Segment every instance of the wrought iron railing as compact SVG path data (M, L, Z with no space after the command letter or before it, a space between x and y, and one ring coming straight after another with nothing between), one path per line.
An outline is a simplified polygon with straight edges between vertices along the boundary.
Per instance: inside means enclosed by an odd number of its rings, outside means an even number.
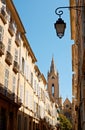
M19 105L21 105L21 103L22 103L20 98L14 93L7 88L2 84L0 82L0 95L1 95L5 97L7 98L5 99L8 99L13 102Z

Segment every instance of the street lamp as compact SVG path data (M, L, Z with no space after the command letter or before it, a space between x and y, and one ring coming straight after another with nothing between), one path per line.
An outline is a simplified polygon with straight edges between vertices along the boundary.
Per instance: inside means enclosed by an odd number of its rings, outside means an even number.
M65 30L66 26L66 22L65 24L64 21L61 19L63 18L59 18L54 25L55 29L56 29L56 33L59 38L62 38L64 35Z
M59 17L57 21L56 22L55 24L54 22L54 28L55 26L57 36L60 38L62 38L64 35L65 30L66 26L66 22L65 24L64 20L62 20L61 16L63 13L64 12L60 9L66 9L64 8L73 9L79 10L77 9L81 8L85 8L85 6L68 6L64 7L58 7L55 11L56 15L60 16Z

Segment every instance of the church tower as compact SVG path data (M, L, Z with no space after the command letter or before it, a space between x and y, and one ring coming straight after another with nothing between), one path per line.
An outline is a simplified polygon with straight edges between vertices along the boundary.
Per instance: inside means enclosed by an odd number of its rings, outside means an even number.
M53 57L52 56L51 66L50 67L50 71L48 73L47 77L48 81L47 82L48 85L47 86L48 91L51 101L52 101L59 104L59 76L57 71L56 70Z

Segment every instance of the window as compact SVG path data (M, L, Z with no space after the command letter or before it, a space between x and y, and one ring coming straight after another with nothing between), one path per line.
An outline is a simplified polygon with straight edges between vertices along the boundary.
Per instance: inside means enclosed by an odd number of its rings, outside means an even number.
M2 9L1 7L2 11L6 12L4 11L6 11L6 6L4 5L2 5Z
M33 88L33 73L31 71L31 85Z
M18 51L19 50L15 49L15 61L18 62Z
M54 96L54 84L52 84L52 96Z
M16 31L16 24L12 16L10 16L10 24L9 25L13 32L15 33ZM10 15L10 12L9 13Z
M13 83L12 92L15 93L16 87L16 79L17 78L13 77Z
M29 70L28 61L24 62L27 63L25 65L25 69L26 73L25 73L27 81L28 79L29 81Z
M20 87L20 97L23 104L23 101L24 89L22 85Z
M20 41L21 40L21 36L19 31L18 33L18 37Z
M34 80L34 92L36 92L36 80Z
M58 116L57 118L58 122L60 119Z
M57 113L60 113L60 109L58 107L57 109Z
M14 32L16 33L16 24L14 20L12 23L12 24Z
M66 108L70 107L68 106L70 105L66 104Z
M52 75L52 79L55 79L54 75L53 77Z
M11 13L8 9L7 11L8 15L7 18L9 23L11 19Z
M28 52L26 48L26 59L27 61Z
M4 40L3 39L4 30L2 26L0 26L0 41Z
M4 4L6 4L6 0L2 0L0 1Z
M11 39L8 39L8 52L11 52Z
M36 113L36 103L34 101L34 113Z
M22 71L24 74L24 58L22 56Z
M38 114L38 104L36 102L36 114Z
M5 73L5 78L4 85L7 90L8 87L8 82L9 76L9 72L6 68Z
M33 96L30 92L29 95L28 99L29 99L28 103L29 109L33 110Z

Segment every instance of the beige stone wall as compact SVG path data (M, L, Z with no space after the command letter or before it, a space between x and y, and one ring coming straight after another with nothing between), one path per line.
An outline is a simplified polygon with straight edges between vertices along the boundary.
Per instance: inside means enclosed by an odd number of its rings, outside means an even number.
M33 128L33 121L39 123L40 118L44 119L45 115L45 113L47 113L46 115L48 118L51 125L57 125L55 124L57 123L55 120L56 119L56 115L53 116L52 113L53 109L52 105L53 105L51 101L47 99L45 94L46 86L46 80L44 76L40 71L37 65L35 68L37 59L36 58L30 47L29 43L25 35L25 30L13 4L11 0L7 0L6 3L6 17L7 15L6 23L4 23L0 15L0 27L4 28L2 29L4 30L2 43L4 44L5 48L4 53L0 55L0 84L4 85L3 86L4 89L7 86L4 86L5 82L5 70L7 69L9 73L8 80L8 88L6 89L10 90L11 93L13 93L18 96L21 100L21 107L19 108L18 115L21 115L22 122L26 116L28 120L28 130L34 129ZM15 28L15 32L12 34L8 31L10 22L9 23L8 17L9 19L12 15L12 20L11 25L14 23ZM9 52L11 57L8 56L9 60L9 62L7 62L6 63L6 59L8 48L8 39L11 39L11 47L10 52ZM17 60L15 66L15 70L12 69L14 69L15 53L15 48L17 51ZM18 31L20 35L18 38L19 42L17 43L15 42L17 34ZM14 91L13 90L13 76L16 79ZM46 112L48 111L45 105L48 104L49 104L49 108L50 112ZM24 123L21 122L22 128L23 130L24 126ZM29 121L30 122L32 123L32 125L31 129L29 129L30 125ZM35 109L35 104L33 103L35 103L37 104L39 108L37 110L37 105ZM35 113L37 113L38 111L38 110L40 111L36 117ZM0 0L0 7L2 7L2 4ZM53 124L52 123L52 119L53 120L56 122ZM22 58L24 59L24 63L22 63ZM16 67L17 69L19 71L16 71ZM9 63L10 61L11 62L10 65ZM35 82L36 80L36 84L35 86ZM12 57L12 63L11 60ZM17 100L16 103L18 103ZM9 14L7 13L10 12ZM12 32L12 27L11 30ZM1 47L0 50L1 52ZM24 64L24 69L23 67ZM10 13L11 15L9 15ZM31 77L32 75L32 79ZM56 96L58 96L57 94Z

